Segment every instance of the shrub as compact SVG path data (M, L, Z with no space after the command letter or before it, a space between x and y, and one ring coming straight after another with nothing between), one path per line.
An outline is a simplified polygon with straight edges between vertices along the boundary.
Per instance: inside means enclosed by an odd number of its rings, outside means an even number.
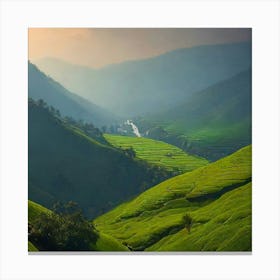
M91 245L95 244L98 237L98 235L92 223L89 222L83 217L82 212L75 203L71 202L64 205L60 204L55 204L53 212L47 213L41 213L29 226L29 240L37 246L40 250L47 251L84 251L91 250Z
M187 233L190 233L193 222L193 220L191 216L187 213L183 216L183 222L187 231L189 232Z

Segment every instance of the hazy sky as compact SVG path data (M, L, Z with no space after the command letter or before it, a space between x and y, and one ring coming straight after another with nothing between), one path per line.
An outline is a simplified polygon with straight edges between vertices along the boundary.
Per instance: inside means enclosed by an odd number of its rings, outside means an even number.
M192 47L198 45L225 43L244 41L251 40L251 29L242 29L228 28L224 29L218 28L179 28L175 29L171 28L162 29L144 28L133 29L125 28L108 29L88 28L31 28L29 31L29 58L31 61L39 58L48 57L55 57L77 64L85 65L93 67L101 67L105 65L124 61L138 59L155 56L178 48Z

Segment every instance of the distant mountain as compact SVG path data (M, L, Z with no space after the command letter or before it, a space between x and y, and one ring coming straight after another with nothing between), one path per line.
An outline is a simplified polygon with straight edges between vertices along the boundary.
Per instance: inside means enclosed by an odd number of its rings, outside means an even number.
M79 66L55 59L49 58L34 61L37 66L45 72L70 90L117 114L127 117L143 115L169 109L173 107L193 94L220 81L224 80L250 67L251 65L251 42L240 43L202 46L184 49L179 49L159 56L137 61L130 61L118 64L111 65L100 69L92 69L88 67Z
M51 78L47 76L42 72L34 65L32 63L28 63L28 96L36 100L42 99L49 105L54 107L59 110L62 115L71 117L77 120L81 119L85 121L90 122L99 127L103 125L111 124L116 122L116 116L106 110L75 94L67 90L62 86Z
M237 150L238 149L251 143L251 131L252 97L251 74L251 69L248 69L227 80L218 83L202 91L195 94L180 105L170 110L164 111L155 115L144 119L150 123L150 127L145 127L148 137L164 140L165 135L158 130L154 129L156 126L160 126L170 134L185 135L185 146L186 150L213 160L223 157ZM143 133L144 126L140 124L146 121L140 120L137 123Z
M55 201L76 201L84 211L88 217L93 217L132 197L141 192L144 188L146 189L167 178L171 174L156 167L152 166L145 162L128 155L121 150L108 145L103 144L84 134L83 131L54 116L49 109L30 99L29 101L28 134L28 159L29 199L39 203L46 207L51 207Z
M251 164L252 156L251 146L247 146L227 157L198 169L169 179L149 189L127 203L122 204L105 214L95 219L94 222L98 230L111 235L133 250L138 251L245 251L252 251L252 194L252 168Z

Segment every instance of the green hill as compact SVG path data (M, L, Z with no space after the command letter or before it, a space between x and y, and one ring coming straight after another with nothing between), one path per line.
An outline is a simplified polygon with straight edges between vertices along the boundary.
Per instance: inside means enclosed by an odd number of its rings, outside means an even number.
M129 251L129 249L114 238L106 234L102 233L99 232L99 237L96 242L96 244L92 246L92 250L95 251L111 252L118 251Z
M100 143L91 137L84 134L82 130L76 128L53 115L48 108L42 106L37 102L30 100L29 105L28 132L28 159L29 199L33 200L49 208L57 201L67 202L71 200L77 202L84 211L87 216L92 218L128 199L130 199L144 190L171 176L168 172L125 154L122 150Z
M212 203L195 211L191 212L192 217L195 222L189 235L184 228L172 235L167 236L158 242L147 248L147 251L252 251L251 236L251 221L251 196L251 182L239 188L228 192Z
M251 125L252 103L251 72L251 68L238 74L231 78L216 84L202 91L197 93L172 109L153 116L147 117L146 121L150 122L150 126L145 127L145 121L136 122L142 132L145 130L148 137L168 141L168 134L175 135L181 135L184 150L194 153L211 160L216 160L234 152L242 147L251 144ZM157 126L161 126L166 132L165 134L160 130L152 129ZM171 136L169 142L173 140Z
M95 225L99 230L116 238L134 250L167 251L246 251L251 249L251 178L252 174L251 165L251 146L248 146L229 156L218 161L184 174L169 179L148 190L129 202L123 204L94 220ZM183 217L187 212L193 220L193 225L189 234L185 227Z
M100 232L98 232L98 238L96 242L96 244L92 244L91 250L94 251L129 251L127 247L123 245L115 239L112 237L107 235ZM29 200L28 203L28 222L31 226L34 221L34 219L40 215L42 213L51 213L51 210L48 209L39 204ZM29 241L28 242L28 251L34 252L39 250Z
M37 216L42 213L44 213L46 214L51 212L52 211L48 209L39 204L34 202L35 201L28 200L28 222L31 223L32 223Z
M29 240L28 243L28 251L30 252L34 252L38 251L38 250Z
M182 150L174 146L161 141L158 141L147 138L141 137L131 137L108 134L104 135L108 142L115 146L123 149L127 149L132 148L135 152L137 158L145 160L152 164L160 166L170 171L178 171L182 173L193 170L199 167L206 165L208 161L202 158L188 155Z

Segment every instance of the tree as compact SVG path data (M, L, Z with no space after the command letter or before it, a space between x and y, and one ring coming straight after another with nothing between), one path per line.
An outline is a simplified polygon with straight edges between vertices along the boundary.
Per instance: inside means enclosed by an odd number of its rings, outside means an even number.
M38 105L41 107L46 108L47 107L47 103L42 99L39 99L38 101Z
M183 216L182 220L183 218L183 222L188 233L190 233L193 222L193 220L191 216L187 213Z
M105 125L101 127L102 132L105 133L106 133L107 129L107 127Z
M115 127L112 125L110 127L110 133L114 134L116 131Z
M72 125L75 125L76 123L76 121L71 117L67 116L64 118L66 122Z
M135 158L136 157L136 153L132 147L128 147L130 148L124 149L125 154L130 158Z
M55 114L57 117L61 117L60 111L57 109L55 113Z
M96 242L98 235L92 223L88 222L83 216L81 211L77 204L71 201L64 205L60 203L56 204L52 212L48 213L41 213L29 226L29 240L37 246L40 250L47 251L84 251L91 250L92 245Z
M55 109L52 105L51 107L50 105L49 110L51 113L51 114L55 115Z

